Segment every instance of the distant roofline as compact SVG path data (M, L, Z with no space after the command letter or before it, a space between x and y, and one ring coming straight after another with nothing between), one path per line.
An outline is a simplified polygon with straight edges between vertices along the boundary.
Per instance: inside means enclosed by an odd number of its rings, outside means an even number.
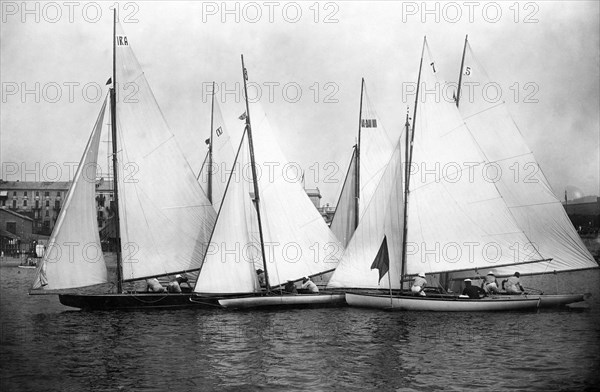
M34 221L33 219L27 216L20 214L9 209L5 207L0 207L0 211L4 211L8 213L18 217L22 219L28 220L32 222Z
M62 191L67 192L71 185L72 181L43 182L27 181L6 181L0 180L0 190L5 191L13 191L17 190L22 191ZM112 180L108 180L104 179L101 183L100 180L96 181L96 189L102 191L112 191Z
M67 191L69 188L71 183L70 181L48 182L20 181L0 181L0 189L5 190L30 190L34 191L39 190L41 191L48 190Z

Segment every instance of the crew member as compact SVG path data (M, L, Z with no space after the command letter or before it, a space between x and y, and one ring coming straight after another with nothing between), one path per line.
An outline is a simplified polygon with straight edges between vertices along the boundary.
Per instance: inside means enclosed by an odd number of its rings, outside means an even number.
M413 284L411 288L411 292L422 296L426 296L425 292L423 291L427 284L427 282L425 272L420 272L413 282Z

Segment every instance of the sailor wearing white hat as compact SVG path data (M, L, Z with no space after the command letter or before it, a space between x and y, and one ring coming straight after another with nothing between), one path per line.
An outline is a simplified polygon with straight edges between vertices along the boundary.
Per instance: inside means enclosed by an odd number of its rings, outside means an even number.
M425 292L423 291L427 284L427 282L425 272L420 272L413 282L413 284L411 288L411 292L422 296L426 296Z
M489 294L498 294L500 293L494 272L493 271L489 271L485 279L484 290Z

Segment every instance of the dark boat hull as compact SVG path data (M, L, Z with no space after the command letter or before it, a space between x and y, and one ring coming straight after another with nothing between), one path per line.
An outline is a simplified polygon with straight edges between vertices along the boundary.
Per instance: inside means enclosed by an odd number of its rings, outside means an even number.
M217 297L199 296L193 293L124 293L122 294L59 294L59 300L63 305L84 310L131 310L154 309L174 309L197 308L220 308L218 301L222 296Z

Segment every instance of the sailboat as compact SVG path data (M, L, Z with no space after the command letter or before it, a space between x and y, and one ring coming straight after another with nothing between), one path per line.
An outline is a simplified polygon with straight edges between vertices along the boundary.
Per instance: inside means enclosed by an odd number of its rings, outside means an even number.
M245 129L237 152L206 255L194 289L201 296L231 296L231 298L219 299L218 304L226 308L329 306L344 303L344 293L288 294L282 291L283 285L328 272L337 266L342 247L312 204L299 181L295 181L285 170L286 161L271 130L268 118L258 103L252 105L252 118L246 90L247 72L242 58L242 64L246 102L246 111L240 118L245 120ZM264 270L265 286L261 287L257 273L258 269Z
M357 142L353 147L350 162L330 227L345 248L348 244L355 230L366 207L369 203L382 176L386 165L390 158L395 144L394 138L389 136L374 108L369 98L364 78L361 78L361 86Z
M389 289L389 294L356 292L346 293L348 305L403 310L452 311L484 311L530 309L563 301L580 300L572 297L560 299L554 296L532 295L507 296L493 295L480 299L466 299L452 293L428 293L424 296L407 295L402 290L406 288L407 278L425 271L429 278L442 274L506 268L513 272L524 265L549 263L553 260L545 256L551 249L534 248L511 207L504 198L499 185L486 178L484 169L491 163L473 135L485 127L496 126L485 121L476 128L463 119L454 102L449 102L430 92L439 91L441 84L438 80L436 68L425 39L423 45L411 131L407 114L405 166L402 170L399 143L376 192L375 200L383 200L383 206L369 205L332 278L328 287L336 288ZM589 254L573 240L554 244L554 248L565 247L567 253L581 254L586 267L592 268L595 263ZM561 216L551 218L555 223L552 229L568 234L573 227L562 222ZM405 179L404 188L400 185L403 173ZM419 96L419 89L430 93ZM578 258L568 262L578 264Z
M101 131L109 97L104 101L49 242L48 249L38 267L31 294L58 294L61 304L84 309L104 309L173 308L199 306L190 300L192 293L150 293L136 289L136 283L148 279L182 274L199 270L206 252L208 240L215 221L215 212L171 133L131 47L132 42L118 23L115 10L113 29L113 72L110 93L110 119L112 138L112 149L114 216L116 239L116 267L109 265L103 253L97 226L95 192L97 162ZM136 93L131 97L131 86Z

